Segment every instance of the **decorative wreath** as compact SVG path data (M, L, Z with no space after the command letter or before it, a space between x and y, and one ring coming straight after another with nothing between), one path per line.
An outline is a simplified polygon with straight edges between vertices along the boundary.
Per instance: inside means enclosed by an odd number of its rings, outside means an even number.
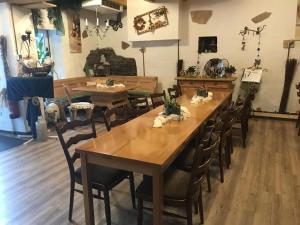
M141 17L135 17L134 20L134 28L138 31L140 31L144 29L145 27L146 21Z

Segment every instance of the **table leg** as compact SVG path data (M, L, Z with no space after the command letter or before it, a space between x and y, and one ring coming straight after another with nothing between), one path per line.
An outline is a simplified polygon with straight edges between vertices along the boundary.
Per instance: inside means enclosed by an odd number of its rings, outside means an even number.
M153 175L153 225L162 225L162 219L163 201L163 174L161 170L157 170Z
M93 225L95 224L94 215L93 201L92 188L89 181L89 167L87 162L87 158L86 154L82 153L81 154L81 167L82 179L83 191L84 199L85 217L86 225Z

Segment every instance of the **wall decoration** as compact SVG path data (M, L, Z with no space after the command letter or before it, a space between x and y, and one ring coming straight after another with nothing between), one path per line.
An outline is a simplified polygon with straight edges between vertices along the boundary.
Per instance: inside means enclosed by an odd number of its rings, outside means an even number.
M251 22L257 23L261 22L270 17L272 13L270 12L266 12L268 11L264 12L256 16L251 19L253 21Z
M1 35L0 36L0 53L3 64L4 72L5 76L7 77L11 76L10 73L10 72L7 59L7 40L5 36Z
M134 58L127 58L120 56L116 55L115 51L111 48L103 48L99 49L99 48L95 50L92 50L86 59L86 63L84 69L84 71L88 77L92 75L97 76L107 76L106 72L109 71L109 74L124 76L133 76L137 75L137 69L136 62Z
M199 37L198 42L198 52L199 54L204 53L216 53L217 51L217 36L202 36L204 37Z
M125 50L130 47L130 46L131 45L126 42L122 41L121 43L121 47L124 51Z
M200 24L207 24L207 23L211 17L212 15L212 10L197 10L195 11L191 11L191 16L192 22Z
M81 35L80 20L80 16L78 12L71 10L70 9L67 13L68 22L69 38L69 42L70 52L73 53L80 53L82 52Z
M242 36L242 45L241 50L244 51L246 47L246 41L245 36L250 34L257 35L258 37L257 55L253 66L256 68L258 68L258 67L261 63L260 53L261 49L260 44L261 46L261 34L264 29L265 29L266 25L264 25L260 27L257 27L255 31L255 29L250 29L250 28L246 26L241 30L239 34Z
M51 30L56 29L56 34L59 35L64 36L65 32L62 16L60 8L56 7L55 8L41 9L32 9L32 18L34 29L35 34L37 35L39 29L47 30Z
M296 19L295 34L295 39L300 39L300 0L298 0L297 3L297 10Z
M156 9L143 14L139 15L134 18L134 25L133 25L138 35L148 32L152 32L157 29L168 25L169 23L167 15L168 13L168 9L164 6L163 6Z

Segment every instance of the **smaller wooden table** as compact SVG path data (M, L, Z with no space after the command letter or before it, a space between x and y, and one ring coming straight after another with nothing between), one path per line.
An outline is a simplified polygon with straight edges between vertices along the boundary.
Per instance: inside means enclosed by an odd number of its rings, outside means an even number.
M94 104L98 106L105 106L109 108L116 107L128 102L128 98L127 93L128 95L128 90L130 90L134 89L138 87L138 85L128 85L124 87L111 87L107 88L105 87L89 86L73 88L72 90L74 91L87 92L92 94L91 99Z

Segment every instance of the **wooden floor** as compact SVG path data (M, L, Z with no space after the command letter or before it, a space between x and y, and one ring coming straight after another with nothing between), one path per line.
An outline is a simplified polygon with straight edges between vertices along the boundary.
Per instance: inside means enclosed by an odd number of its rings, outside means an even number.
M220 184L217 171L215 169L212 185L213 189L211 194L204 191L205 225L295 225L300 224L300 138L296 134L293 121L252 120L250 124L250 132L246 150L242 149L239 141L236 142L231 169L225 171L225 184ZM26 147L22 146L0 153L0 225L66 225L71 224L84 225L84 214L83 199L81 194L75 194L74 219L73 224L67 221L69 198L69 173L62 149L57 140L50 140L45 143L31 143ZM118 225L135 225L137 212L131 208L128 183L125 181L111 193L112 223ZM97 225L105 225L104 203L95 199L94 203ZM185 224L184 220L164 217L165 225L178 225ZM144 225L152 225L152 215L146 211ZM101 124L98 128L98 133L106 132ZM193 224L199 224L199 217L195 215ZM136 180L136 186L140 179L140 174ZM203 184L204 190L206 190L206 184Z

